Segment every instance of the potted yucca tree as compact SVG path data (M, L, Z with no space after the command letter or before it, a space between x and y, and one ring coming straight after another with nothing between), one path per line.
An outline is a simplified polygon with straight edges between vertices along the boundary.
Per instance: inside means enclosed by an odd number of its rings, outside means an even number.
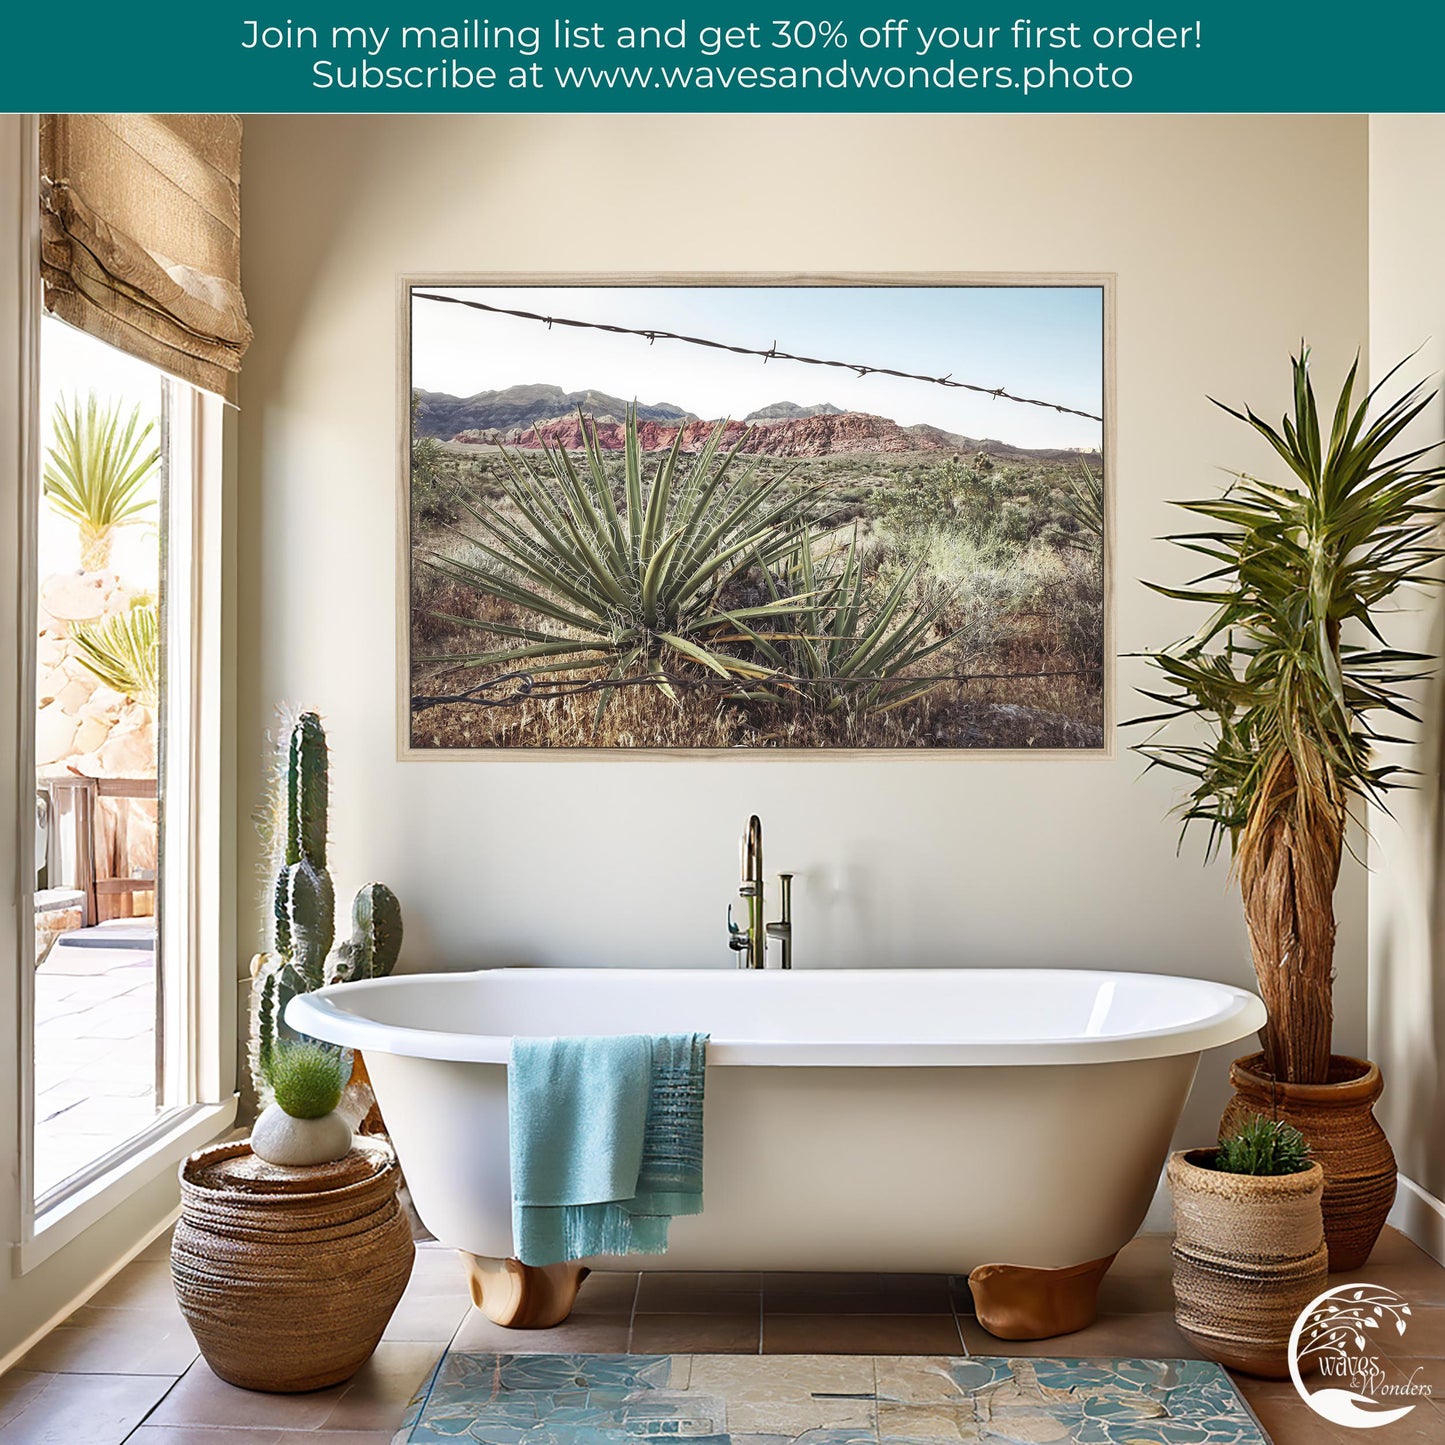
M1179 504L1212 526L1168 539L1208 560L1205 575L1183 588L1153 586L1163 595L1199 603L1210 611L1197 633L1149 657L1165 679L1160 690L1144 690L1163 710L1138 721L1159 726L1137 750L1192 782L1180 809L1185 825L1205 824L1211 856L1227 838L1241 890L1255 968L1268 1014L1261 1053L1236 1061L1232 1076L1237 1092L1224 1123L1262 1112L1288 1118L1308 1136L1326 1177L1324 1215L1332 1269L1354 1269L1368 1256L1394 1196L1395 1160L1370 1110L1383 1085L1373 1063L1332 1054L1333 899L1349 820L1398 781L1398 770L1374 755L1392 719L1410 719L1408 688L1422 677L1430 658L1388 646L1376 623L1381 606L1405 583L1424 580L1436 558L1437 494L1445 469L1425 460L1431 446L1400 447L1402 435L1434 400L1422 385L1389 391L1399 365L1357 402L1358 359L1350 369L1330 414L1322 419L1310 377L1308 348L1293 359L1293 409L1276 428L1248 409L1223 408L1266 440L1285 466L1279 482L1237 473L1223 496Z

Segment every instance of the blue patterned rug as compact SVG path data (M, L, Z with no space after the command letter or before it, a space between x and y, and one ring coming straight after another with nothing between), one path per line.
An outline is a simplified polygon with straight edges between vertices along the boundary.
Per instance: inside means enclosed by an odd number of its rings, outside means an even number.
M447 1353L413 1400L394 1445L433 1445L461 1441L487 1445L636 1445L639 1440L685 1441L689 1445L957 1445L961 1442L1019 1441L1074 1445L1269 1445L1267 1437L1221 1367L1201 1361L1129 1359L739 1355L515 1355Z

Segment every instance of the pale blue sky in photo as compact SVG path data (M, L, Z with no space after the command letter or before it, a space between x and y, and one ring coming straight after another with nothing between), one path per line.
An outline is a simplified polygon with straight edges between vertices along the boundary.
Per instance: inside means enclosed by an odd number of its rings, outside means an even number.
M1099 287L556 287L416 287L539 313L685 333L738 344L954 378L1103 414L1103 300ZM550 383L571 391L589 388L641 403L671 402L705 418L740 417L772 402L821 403L884 416L902 425L925 423L968 436L1042 447L1099 447L1103 437L1100 423L936 385L736 355L678 343L562 328L414 298L412 385L462 397L523 383Z

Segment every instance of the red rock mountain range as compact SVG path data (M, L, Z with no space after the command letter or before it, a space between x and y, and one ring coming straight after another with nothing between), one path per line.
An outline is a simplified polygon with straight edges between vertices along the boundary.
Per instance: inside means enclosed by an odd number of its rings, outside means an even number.
M725 422L724 445L732 446L747 431L745 453L781 457L815 457L851 453L896 453L922 451L982 451L995 456L1060 460L1078 454L1070 451L1020 448L996 441L978 441L926 425L903 427L886 418L865 413L843 412L755 422L747 426L738 420ZM540 448L541 444L579 451L584 445L582 420L576 415L542 421L523 427L460 431L450 439L457 444L501 445L523 450ZM645 452L670 449L681 430L683 452L698 452L720 423L695 419L680 423L644 421L639 424L639 438ZM612 417L598 417L595 424L599 442L605 450L621 450L625 443L625 423Z

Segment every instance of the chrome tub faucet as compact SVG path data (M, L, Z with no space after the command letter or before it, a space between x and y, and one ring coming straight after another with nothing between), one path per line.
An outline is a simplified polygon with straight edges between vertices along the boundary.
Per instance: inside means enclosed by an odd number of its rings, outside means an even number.
M738 963L739 968L760 969L766 967L768 939L776 940L779 946L779 966L787 970L792 968L791 873L780 873L781 901L781 917L776 921L765 923L765 890L763 864L762 825L758 815L752 815L745 828L740 845L741 881L738 892L747 905L747 927L742 929L733 919L732 904L728 908L729 947L740 954Z

